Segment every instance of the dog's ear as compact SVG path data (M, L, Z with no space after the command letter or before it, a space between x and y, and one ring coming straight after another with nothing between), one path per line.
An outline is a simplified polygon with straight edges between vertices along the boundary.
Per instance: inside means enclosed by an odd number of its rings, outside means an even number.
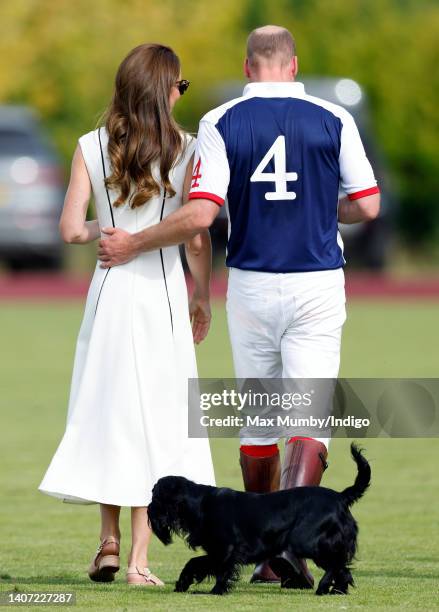
M192 525L198 521L199 515L199 510L198 505L194 499L189 496L178 496L175 501L175 506L180 523L185 526Z
M199 529L200 513L200 500L196 493L196 484L181 477L168 476L159 480L153 491L153 496L148 511L152 530L165 545L171 543L173 533L183 536L188 535Z
M184 492L174 498L174 507L177 517L178 531L181 536L187 536L187 541L190 546L193 547L191 543L194 539L198 541L200 529L202 523L201 502L200 498L191 486L188 486Z

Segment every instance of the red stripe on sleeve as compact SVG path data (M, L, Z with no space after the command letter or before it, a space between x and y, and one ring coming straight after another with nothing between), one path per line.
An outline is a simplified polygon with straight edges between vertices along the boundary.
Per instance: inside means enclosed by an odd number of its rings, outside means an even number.
M348 199L352 201L360 198L378 193L380 193L378 186L377 186L362 190L354 193L348 194Z
M207 192L190 192L189 195L189 199L207 199L212 201L221 206L224 204L224 199L214 194Z

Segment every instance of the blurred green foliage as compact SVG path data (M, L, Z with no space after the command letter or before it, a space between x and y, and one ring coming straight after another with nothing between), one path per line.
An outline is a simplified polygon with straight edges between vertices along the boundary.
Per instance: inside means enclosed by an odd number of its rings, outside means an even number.
M2 33L0 40L0 102L31 104L40 111L66 162L70 160L78 136L94 128L110 98L116 69L121 60L132 47L146 41L159 41L173 46L182 59L184 77L193 81L190 91L178 105L177 116L185 127L194 130L200 117L212 103L208 92L222 81L241 79L246 35L253 28L270 22L289 27L296 38L301 72L305 74L351 77L361 83L368 93L376 133L389 162L401 204L400 224L405 236L413 241L426 244L439 237L439 208L437 201L439 174L437 149L439 74L439 3L431 0L268 0L222 0L218 2L198 0L15 0L0 5Z

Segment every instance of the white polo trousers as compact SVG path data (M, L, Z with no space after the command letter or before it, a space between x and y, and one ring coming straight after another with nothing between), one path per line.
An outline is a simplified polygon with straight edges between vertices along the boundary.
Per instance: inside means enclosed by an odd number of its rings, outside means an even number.
M292 273L269 273L230 268L226 308L236 378L286 378L290 379L313 378L337 378L339 370L342 327L346 319L344 269ZM261 445L277 443L279 437L261 439L247 437L246 427L241 432L241 445ZM321 439L328 447L329 439Z

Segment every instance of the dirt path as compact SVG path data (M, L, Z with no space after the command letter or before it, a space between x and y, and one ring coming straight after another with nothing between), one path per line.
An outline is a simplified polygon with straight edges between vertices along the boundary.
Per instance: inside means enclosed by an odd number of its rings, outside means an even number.
M35 300L39 301L54 300L83 300L86 296L90 279L86 277L77 277L60 274L19 274L0 276L0 300ZM376 299L415 299L439 300L439 275L435 277L418 279L397 279L385 276L377 276L362 274L347 274L346 279L347 298ZM215 274L212 281L212 296L219 298L226 296L227 278L224 274Z

